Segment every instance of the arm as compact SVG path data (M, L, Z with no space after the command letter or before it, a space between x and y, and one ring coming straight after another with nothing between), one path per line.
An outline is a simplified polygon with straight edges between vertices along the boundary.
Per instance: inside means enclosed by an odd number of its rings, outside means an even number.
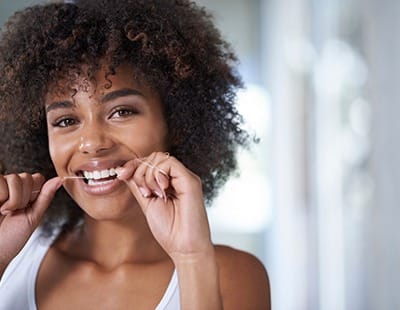
M270 293L268 277L264 267L255 257L247 253L226 247L213 247L211 240L209 226L204 205L200 179L188 170L176 159L167 157L162 153L154 153L145 161L141 159L128 162L118 173L118 178L124 180L136 198L145 215L154 237L169 255L174 263L178 274L182 309L236 309L245 310L270 309Z
M44 213L53 198L56 191L62 184L62 180L58 177L51 179L46 182L42 176L38 174L32 175L25 173L0 176L0 280L9 263L19 252L23 247L39 224Z
M201 180L176 159L167 156L163 153L153 153L146 159L133 160L125 164L123 168L117 171L118 178L125 181L141 207L154 237L172 259L177 270L180 288L180 296L182 309L222 309L218 267L214 248L211 242L210 231L203 199Z
M181 298L181 305L182 309L206 309L213 310L222 309L222 303L220 290L219 275L218 267L214 248L212 246L208 252L198 254L188 255L175 260L175 265L177 270L179 282Z

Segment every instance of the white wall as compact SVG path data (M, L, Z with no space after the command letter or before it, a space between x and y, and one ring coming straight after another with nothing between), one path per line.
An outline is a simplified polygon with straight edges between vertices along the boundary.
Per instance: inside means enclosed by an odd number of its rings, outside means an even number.
M400 309L400 296L397 291L400 286L400 235L399 231L400 213L400 130L400 39L399 35L400 23L400 2L395 0L378 1L368 0L365 5L366 33L366 48L371 71L369 85L372 103L372 137L373 143L372 166L375 183L374 205L368 210L365 231L365 268L366 278L365 293L367 309Z

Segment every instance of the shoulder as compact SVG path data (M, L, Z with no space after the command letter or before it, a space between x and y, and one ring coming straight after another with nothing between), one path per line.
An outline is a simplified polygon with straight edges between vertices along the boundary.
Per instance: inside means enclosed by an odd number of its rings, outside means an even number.
M221 287L221 293L225 309L270 309L270 286L267 272L263 264L252 254L225 246L215 246L216 254L219 267L219 272Z

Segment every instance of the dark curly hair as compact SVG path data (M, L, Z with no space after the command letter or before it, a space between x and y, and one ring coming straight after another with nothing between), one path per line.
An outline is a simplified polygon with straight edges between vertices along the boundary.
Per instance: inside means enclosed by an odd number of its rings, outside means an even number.
M201 178L206 202L209 203L236 168L235 152L238 146L248 146L249 136L242 128L242 119L235 107L236 91L243 85L234 67L237 60L229 45L223 40L213 24L211 16L202 8L187 0L80 0L73 3L54 3L32 6L14 14L9 20L1 34L0 45L0 108L1 128L0 154L4 173L27 172L40 172L47 177L56 176L48 151L48 142L44 108L44 99L54 81L67 80L72 84L81 74L88 74L92 79L104 61L108 66L106 77L114 74L118 66L128 64L152 87L159 92L164 107L168 128L170 152ZM43 224L49 231L61 221L67 229L73 227L82 216L82 212L64 191L60 189L46 214Z

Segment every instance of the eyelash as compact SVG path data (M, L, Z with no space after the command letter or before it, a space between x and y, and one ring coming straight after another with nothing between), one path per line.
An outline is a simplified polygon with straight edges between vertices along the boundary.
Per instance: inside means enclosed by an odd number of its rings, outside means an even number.
M77 121L73 118L69 117L65 117L65 118L60 119L56 121L52 124L54 127L58 127L65 128L73 125L77 123ZM72 120L72 124L71 122Z
M121 118L130 116L139 113L136 109L123 107L118 107L120 108L115 109L110 115L109 119L113 118L116 115L117 118ZM65 117L56 121L52 124L55 127L65 128L74 125L78 122L77 120L71 117Z
M128 107L130 108L124 107L120 107L118 108L117 108L111 113L109 118L111 118L115 116L119 118L127 117L136 114L138 114L138 111L135 109Z

